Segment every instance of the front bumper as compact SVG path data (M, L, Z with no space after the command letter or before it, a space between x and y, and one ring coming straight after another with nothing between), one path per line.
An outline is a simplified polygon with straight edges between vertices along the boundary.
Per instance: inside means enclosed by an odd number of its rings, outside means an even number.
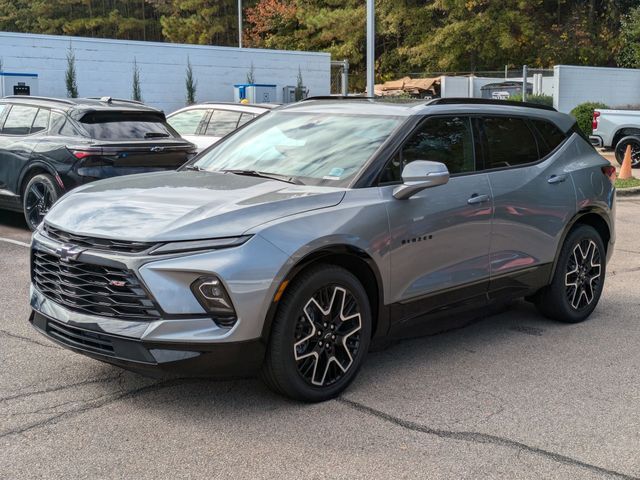
M60 303L31 283L30 304L33 311L30 321L35 328L52 340L76 352L133 370L149 372L163 370L187 374L226 376L244 375L255 371L264 357L265 320L288 257L262 238L256 236L240 247L176 255L125 254L88 248L81 251L76 258L83 264L108 264L123 268L135 275L156 305L159 317L146 320L126 318L84 311L73 306ZM190 289L191 283L203 274L216 276L223 281L236 310L236 323L231 327L220 326L199 304ZM32 251L54 256L63 244L37 230L32 241Z
M590 143L595 147L599 148L604 146L602 137L601 137L597 135L590 135L589 138Z
M262 363L265 352L265 345L258 339L252 341L215 344L169 343L150 342L114 335L97 332L62 323L47 317L33 310L29 319L33 327L52 341L70 350L126 369L153 376L164 373L193 376L201 376L226 378L252 375L256 373Z

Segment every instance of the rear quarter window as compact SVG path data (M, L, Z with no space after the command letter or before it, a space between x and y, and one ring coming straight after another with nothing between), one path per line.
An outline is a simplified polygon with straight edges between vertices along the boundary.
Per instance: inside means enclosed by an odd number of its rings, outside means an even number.
M536 162L539 158L538 148L535 136L524 119L515 117L485 117L482 121L485 145L484 151L485 161L485 169L489 169L511 167Z
M542 120L530 120L538 132L540 137L542 138L542 142L539 146L540 152L540 157L545 157L559 146L567 137L556 125L550 122Z
M99 140L141 140L157 138L174 138L179 136L171 126L167 124L163 115L159 114L143 112L118 112L110 111L108 112L92 112L83 116L80 123L87 132L90 137Z

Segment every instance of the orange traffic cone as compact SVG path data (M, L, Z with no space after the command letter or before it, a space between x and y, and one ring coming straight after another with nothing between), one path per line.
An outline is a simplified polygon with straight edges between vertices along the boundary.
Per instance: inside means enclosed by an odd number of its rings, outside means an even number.
M632 178L632 159L631 157L632 153L632 149L631 145L628 145L625 154L621 169L618 178L623 179L627 179Z

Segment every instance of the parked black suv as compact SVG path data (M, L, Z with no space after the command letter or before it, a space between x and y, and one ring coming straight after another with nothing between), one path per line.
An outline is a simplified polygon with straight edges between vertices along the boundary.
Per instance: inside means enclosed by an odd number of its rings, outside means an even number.
M38 225L52 204L64 193L80 185L94 180L123 175L178 168L195 154L195 146L184 139L167 123L163 112L134 101L104 98L61 99L38 97L11 96L0 98L0 208L24 211L27 223L32 230Z

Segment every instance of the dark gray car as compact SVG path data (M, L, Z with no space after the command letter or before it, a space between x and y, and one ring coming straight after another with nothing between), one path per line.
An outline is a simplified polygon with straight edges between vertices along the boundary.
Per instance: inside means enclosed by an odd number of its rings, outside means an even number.
M259 371L274 390L297 399L316 401L334 397L352 381L372 343L400 337L436 317L455 324L459 313L524 296L535 303L544 315L567 323L585 320L599 301L614 240L615 171L577 130L574 119L548 108L503 102L444 99L403 105L365 100L327 100L317 98L269 112L230 135L178 171L105 180L80 187L57 202L32 239L31 323L49 338L73 350L107 362L140 371L173 370L225 375Z

